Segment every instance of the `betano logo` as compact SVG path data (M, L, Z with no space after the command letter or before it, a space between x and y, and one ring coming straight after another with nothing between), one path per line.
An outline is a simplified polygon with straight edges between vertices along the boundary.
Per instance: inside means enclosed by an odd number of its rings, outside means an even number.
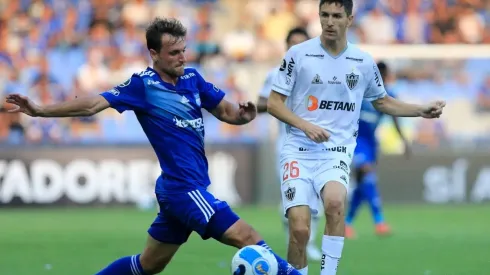
M355 110L355 103L346 102L338 101L332 101L320 100L314 96L310 95L306 96L305 104L308 111L314 111L318 109L323 110L332 110L336 111L339 110L343 111L354 112Z
M318 109L318 99L315 97L311 95L308 95L306 99L306 107L308 111L313 111L317 109Z

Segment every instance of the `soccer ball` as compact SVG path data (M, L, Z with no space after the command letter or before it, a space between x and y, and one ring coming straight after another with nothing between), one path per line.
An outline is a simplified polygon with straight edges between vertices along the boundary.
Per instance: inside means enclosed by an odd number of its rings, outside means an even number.
M251 245L242 248L233 256L231 267L231 271L233 275L278 275L278 265L277 261L275 257L271 251L261 246L255 245Z

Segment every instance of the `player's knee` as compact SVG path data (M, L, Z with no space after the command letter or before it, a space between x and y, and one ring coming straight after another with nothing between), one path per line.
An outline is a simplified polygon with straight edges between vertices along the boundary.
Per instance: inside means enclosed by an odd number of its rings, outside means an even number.
M290 236L290 241L297 244L306 245L309 238L310 230L310 219L309 208L306 206L302 206L298 207L294 207L290 208L287 212L289 224Z
M345 199L339 196L333 196L327 199L325 205L325 214L330 217L340 217L343 215L345 207Z
M307 223L296 223L290 225L290 242L295 243L299 245L304 245L305 247L309 239L310 229Z
M225 234L224 238L226 239L226 243L235 247L240 248L258 243L261 239L258 233L249 225L240 219L239 221L234 224Z

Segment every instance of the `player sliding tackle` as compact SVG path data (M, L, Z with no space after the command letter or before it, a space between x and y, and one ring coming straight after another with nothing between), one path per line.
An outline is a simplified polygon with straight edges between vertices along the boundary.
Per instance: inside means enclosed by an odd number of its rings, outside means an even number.
M101 275L135 275L156 274L162 272L182 244L186 242L192 231L196 232L204 239L213 238L225 244L239 248L256 244L268 248L260 235L249 225L235 214L226 202L218 200L206 190L210 183L207 160L204 149L204 128L201 108L206 109L220 120L230 124L241 125L252 121L256 115L256 106L250 102L239 103L238 108L233 104L223 99L225 93L212 84L205 81L201 75L193 68L185 68L186 29L178 20L156 19L146 30L147 47L153 60L153 67L133 76L122 84L102 94L47 106L39 106L26 97L18 95L9 95L6 101L18 106L10 112L22 112L30 116L53 117L90 116L111 107L120 112L134 111L158 158L163 171L156 184L156 195L160 208L160 212L148 230L149 235L146 246L141 255L128 256L118 259L96 274ZM285 261L276 255L279 265L279 275L298 275L301 274ZM240 270L234 273L240 275Z
M307 260L305 250L308 241L310 210L316 207L311 199L317 195L321 197L327 222L325 227L322 245L321 275L332 275L336 274L344 243L345 221L345 205L352 155L355 150L361 103L363 99L369 100L378 111L394 116L436 118L440 116L445 105L444 101L438 101L425 105L416 105L404 103L387 95L377 67L372 57L347 41L346 32L353 20L352 10L353 4L352 0L320 0L319 10L322 32L320 36L297 45L288 50L272 86L272 91L268 100L268 112L288 125L287 134L281 152L283 206L289 222L291 238L297 241L295 254L290 249L288 260L294 267L301 270L302 274L307 274Z

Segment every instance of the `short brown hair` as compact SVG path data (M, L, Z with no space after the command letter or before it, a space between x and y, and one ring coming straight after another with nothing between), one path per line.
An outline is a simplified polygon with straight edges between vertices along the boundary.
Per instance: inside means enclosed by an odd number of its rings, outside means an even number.
M160 53L162 47L162 43L161 39L163 35L167 34L178 39L184 39L187 33L187 30L179 20L171 18L163 18L156 17L152 22L146 29L146 41L148 50L152 49Z

